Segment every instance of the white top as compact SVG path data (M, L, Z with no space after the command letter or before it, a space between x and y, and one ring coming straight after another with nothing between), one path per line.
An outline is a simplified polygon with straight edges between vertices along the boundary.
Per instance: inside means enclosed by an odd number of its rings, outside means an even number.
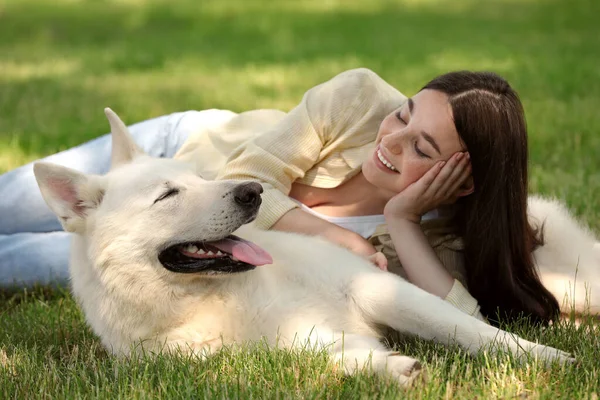
M317 212L300 202L294 199L291 199L299 205L301 209L322 219L354 232L366 239L372 236L378 226L385 223L384 215L353 216L349 217L334 217L325 215ZM437 209L429 212L422 216L422 220L426 220L438 218L441 215Z

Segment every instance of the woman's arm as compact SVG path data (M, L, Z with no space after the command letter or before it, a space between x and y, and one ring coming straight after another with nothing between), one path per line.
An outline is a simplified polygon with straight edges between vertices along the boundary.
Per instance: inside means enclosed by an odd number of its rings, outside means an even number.
M271 228L275 230L299 233L314 236L320 236L332 242L347 248L352 251L365 257L370 257L376 252L375 247L362 237L354 232L348 230L332 223L310 214L299 208L295 208L284 214ZM381 268L380 263L375 260L373 262Z
M399 259L405 271L410 282L423 289L444 299L450 292L454 284L454 279L447 270L446 270L430 245L419 224L409 220L401 218L391 218L388 222L388 229Z
M385 206L384 213L391 238L401 262L410 281L427 291L440 297L445 298L452 288L454 280L440 262L421 229L420 224L422 215L431 210L438 207L452 199L460 186L470 175L469 159L461 153L456 153L446 162L439 162L422 177L390 200Z
M389 232L400 262L410 282L448 302L460 310L483 321L487 322L480 311L480 306L458 279L453 278L430 245L419 224L405 219L398 219L387 225ZM449 257L446 253L446 258L450 258L455 264L457 256ZM447 252L454 253L449 249Z
M444 299L465 313L486 321L479 311L479 307L476 301L458 280L454 279L444 267L427 240L419 224L423 214L447 202L454 197L457 190L470 174L469 158L455 155L447 163L441 162L437 164L420 179L389 201L386 205L384 212L390 235L400 261L410 281L423 289Z

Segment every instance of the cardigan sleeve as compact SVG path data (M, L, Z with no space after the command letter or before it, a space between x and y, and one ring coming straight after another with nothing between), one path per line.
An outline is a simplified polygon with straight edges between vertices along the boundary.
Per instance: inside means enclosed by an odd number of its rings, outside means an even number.
M461 283L459 280L455 279L452 287L450 291L447 295L444 300L458 309L487 323L488 323L487 319L481 314L479 305L477 301L467 290Z
M217 179L253 180L261 182L265 191L262 196L263 204L255 222L258 227L268 230L282 215L298 205L288 197L293 182L304 176L306 172L318 163L344 141L349 132L357 132L361 126L369 126L369 140L373 141L377 133L376 129L387 113L392 111L391 104L397 105L402 95L369 69L357 69L344 72L306 92L301 102L276 124L234 150L224 166L217 175Z

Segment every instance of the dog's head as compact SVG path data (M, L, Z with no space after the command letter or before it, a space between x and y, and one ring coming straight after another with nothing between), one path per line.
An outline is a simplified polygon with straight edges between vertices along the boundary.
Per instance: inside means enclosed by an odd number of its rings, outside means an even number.
M148 270L128 271L137 276L151 270L163 277L190 275L213 276L250 270L259 265L272 263L271 257L257 246L231 234L237 229L255 218L260 207L262 186L255 182L207 181L198 176L192 166L177 160L153 158L144 154L134 142L125 125L113 111L105 109L112 131L112 151L111 170L104 176L88 175L60 166L42 162L34 164L34 172L45 201L57 216L66 231L74 232L84 238L88 260L99 270L132 266Z

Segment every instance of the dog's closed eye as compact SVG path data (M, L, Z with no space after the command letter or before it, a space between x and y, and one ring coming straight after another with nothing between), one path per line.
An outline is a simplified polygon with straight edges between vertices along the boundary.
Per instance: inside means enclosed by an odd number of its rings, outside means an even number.
M162 194L155 200L153 204L158 203L156 202L161 201L172 196L177 195L180 191L179 189L175 188L169 188L167 191Z

